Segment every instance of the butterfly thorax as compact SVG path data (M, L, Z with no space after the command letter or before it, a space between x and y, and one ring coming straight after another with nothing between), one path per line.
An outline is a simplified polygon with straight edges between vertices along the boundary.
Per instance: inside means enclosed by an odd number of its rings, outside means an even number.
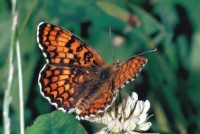
M82 110L87 109L90 105L94 103L94 101L101 97L104 93L105 88L108 88L107 92L109 89L110 91L108 92L112 92L112 81L113 77L114 69L113 65L105 65L100 68L97 70L93 72L96 73L92 75L88 75L86 79L88 79L87 85L84 90L82 94L79 99L79 100L76 104L77 108L76 113L79 114Z

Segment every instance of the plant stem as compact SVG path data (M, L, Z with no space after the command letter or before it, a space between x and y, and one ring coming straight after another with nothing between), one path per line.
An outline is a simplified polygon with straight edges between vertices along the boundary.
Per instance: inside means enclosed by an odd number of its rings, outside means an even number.
M19 89L19 102L20 106L19 104L20 110L20 134L24 134L24 105L23 101L24 103L23 96L23 85L22 70L21 64L20 51L20 45L19 40L17 40L16 45L17 61L18 69L18 73Z
M24 30L24 28L25 28L30 17L32 13L35 8L35 7L38 3L38 0L34 0L32 3L31 7L30 7L28 12L27 13L26 17L25 17L20 29L19 30L19 38L20 36Z
M16 43L16 30L18 18L18 13L16 11L16 5L17 1L16 0L12 0L12 16L13 20L12 22L11 37L11 41L10 45L8 58L9 60L8 66L9 70L8 75L8 83L7 87L5 91L3 105L3 116L4 130L4 134L10 134L11 130L10 132L10 122L9 111L9 107L11 100L11 95L10 97L12 85L14 73L14 67L13 63L14 51L14 47Z
M11 36L11 41L9 53L9 62L8 67L9 65L8 81L8 85L5 91L3 106L3 112L4 128L4 132L5 134L9 134L10 132L10 126L9 109L9 105L11 101L11 97L10 95L12 86L13 78L14 66L13 64L14 46L16 42L16 27L17 25L18 13L15 13L15 15L13 17L12 31Z

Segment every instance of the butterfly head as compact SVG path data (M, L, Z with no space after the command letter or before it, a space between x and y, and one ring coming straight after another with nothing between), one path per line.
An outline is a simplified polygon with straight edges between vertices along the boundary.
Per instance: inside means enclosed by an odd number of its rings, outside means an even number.
M111 78L113 71L114 71L113 66L114 65L107 65L103 66L101 70L98 72L100 72L99 76L100 80L106 80L110 78Z
M114 67L119 67L119 66L121 62L119 59L115 59L114 63L113 64Z

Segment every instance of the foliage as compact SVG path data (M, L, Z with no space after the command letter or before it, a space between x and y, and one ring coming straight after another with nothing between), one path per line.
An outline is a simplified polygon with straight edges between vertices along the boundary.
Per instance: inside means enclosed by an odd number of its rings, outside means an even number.
M87 134L87 133L83 126L80 125L77 120L74 120L75 116L69 115L69 114L67 115L61 111L55 111L51 113L39 116L31 127L27 127L26 132L26 134L34 134L39 133L37 134L48 133L53 133L72 134L78 133Z

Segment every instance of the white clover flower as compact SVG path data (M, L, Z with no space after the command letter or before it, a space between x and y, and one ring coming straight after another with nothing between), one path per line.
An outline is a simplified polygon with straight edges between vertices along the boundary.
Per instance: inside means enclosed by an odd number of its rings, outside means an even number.
M96 133L99 134L120 133L132 134L139 133L146 131L150 128L152 124L149 122L146 121L149 119L147 112L149 110L150 106L150 102L148 100L144 101L146 102L138 100L138 95L134 92L133 92L131 97L127 94L123 95L123 98L121 103L117 106L115 102L108 110L103 113L100 113L95 116L88 119L88 120L92 122L101 123L106 125L108 126L104 128L98 132Z

